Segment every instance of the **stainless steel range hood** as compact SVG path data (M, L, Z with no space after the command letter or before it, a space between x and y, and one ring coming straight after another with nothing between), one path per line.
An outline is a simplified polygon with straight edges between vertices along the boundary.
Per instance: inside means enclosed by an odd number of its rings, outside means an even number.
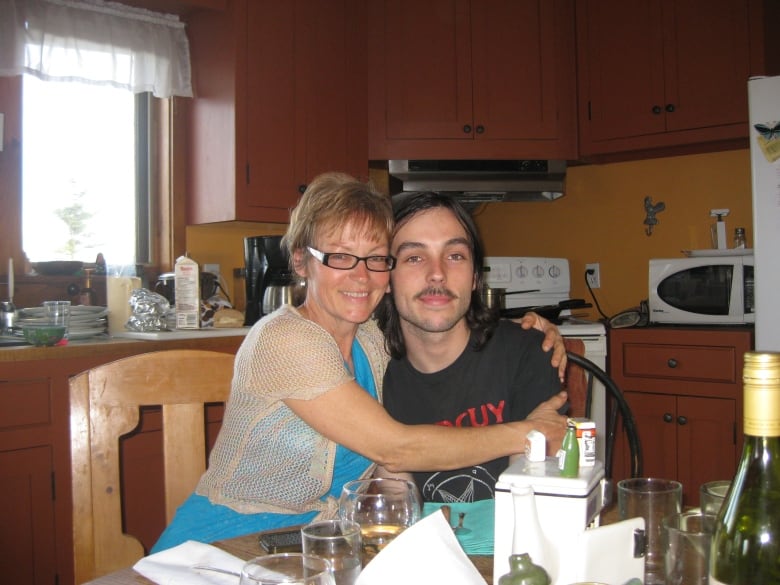
M560 160L390 160L389 165L389 175L401 181L404 191L425 191L450 192L464 203L473 204L489 202L552 201L564 195L566 161Z

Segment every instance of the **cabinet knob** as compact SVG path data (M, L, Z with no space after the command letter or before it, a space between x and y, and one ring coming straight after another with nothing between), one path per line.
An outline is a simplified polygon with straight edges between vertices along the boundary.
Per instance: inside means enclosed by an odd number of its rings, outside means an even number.
M479 124L476 128L477 135L478 134L482 134L486 131L485 130L484 126L480 125Z
M665 413L663 416L663 418L664 422L669 423L673 421L673 417L671 413Z
M656 105L655 104L652 108L652 113L656 115L660 114L662 113L662 109L660 106Z
M688 421L687 422L687 417L683 416L679 416L677 420L678 424L681 425L686 425Z
M298 186L298 192L302 194L304 193L307 187L307 185L306 184L302 184Z
M670 103L665 106L665 111L671 113L675 111L675 105Z
M463 132L469 134L472 132L472 126L467 124L463 126Z
M670 358L667 363L669 368L676 368L678 364L677 360L673 358Z

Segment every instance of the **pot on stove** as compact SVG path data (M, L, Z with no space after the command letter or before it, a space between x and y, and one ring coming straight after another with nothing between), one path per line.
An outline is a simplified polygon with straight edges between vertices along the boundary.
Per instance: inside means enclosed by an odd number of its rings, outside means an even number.
M508 291L504 288L483 287L481 293L483 302L488 309L499 310L504 310L506 307L506 296L509 295L539 292L538 289L513 291Z

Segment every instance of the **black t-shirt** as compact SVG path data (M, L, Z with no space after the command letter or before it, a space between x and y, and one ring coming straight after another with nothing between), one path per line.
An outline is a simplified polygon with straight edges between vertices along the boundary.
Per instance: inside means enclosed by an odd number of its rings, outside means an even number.
M559 391L561 386L556 369L550 364L551 354L541 350L543 334L536 330L525 330L515 323L502 320L491 339L481 351L474 351L473 339L454 363L439 372L428 374L417 371L406 358L390 360L384 379L383 401L387 410L396 420L408 424L433 423L450 426L483 426L524 419L540 403ZM414 478L425 502L467 502L493 498L496 479L508 467L508 457L503 457L473 467L441 472L414 472Z

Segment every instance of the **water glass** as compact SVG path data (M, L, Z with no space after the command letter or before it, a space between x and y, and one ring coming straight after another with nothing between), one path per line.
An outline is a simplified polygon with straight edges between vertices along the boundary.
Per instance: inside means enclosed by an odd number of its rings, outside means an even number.
M708 585L709 563L711 541L715 526L716 516L711 514L704 514L700 509L690 511L665 517L662 522L663 528L662 537L665 554L665 569L666 585Z
M664 553L662 541L662 519L667 516L680 513L682 505L682 484L673 480L654 478L632 478L618 481L618 507L621 520L637 517L644 517L647 545L645 555L645 585L661 585L665 584L664 567Z
M413 482L401 479L389 478L376 478L349 482L344 485L339 502L339 519L357 523L361 528L362 551L363 567L402 531L419 520L422 513L422 501L416 486Z
M325 559L300 553L281 553L257 557L249 561L243 566L240 577L239 585L335 585L331 563Z
M303 553L312 555L329 560L332 564L336 585L354 585L361 571L361 539L360 526L353 522L337 520L323 520L306 525L301 530Z
M71 305L70 301L65 301L58 300L54 301L43 301L44 312L47 318L49 325L60 326L65 326L65 333L64 338L68 339L68 331L71 309Z
M702 513L711 514L717 516L724 501L729 488L731 484L731 480L717 480L703 483L700 488L700 506Z

